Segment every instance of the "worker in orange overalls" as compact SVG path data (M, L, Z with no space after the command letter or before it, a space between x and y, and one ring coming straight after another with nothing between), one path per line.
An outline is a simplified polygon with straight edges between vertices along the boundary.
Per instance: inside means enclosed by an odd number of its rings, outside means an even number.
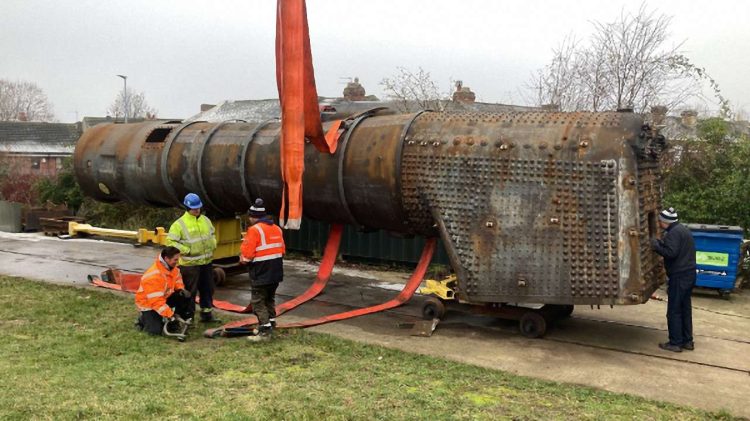
M188 319L194 306L190 291L186 290L179 270L177 266L180 258L180 251L176 247L168 246L161 251L155 261L143 275L138 289L135 296L135 303L140 313L137 325L139 329L153 335L161 335L165 323L173 322L175 313L184 319Z
M275 294L279 283L283 281L283 256L285 252L285 246L281 229L266 212L263 200L257 198L248 212L250 225L246 233L241 247L240 262L248 265L251 287L251 302L254 312L258 319L258 325L257 334L248 338L252 341L269 339L275 326Z

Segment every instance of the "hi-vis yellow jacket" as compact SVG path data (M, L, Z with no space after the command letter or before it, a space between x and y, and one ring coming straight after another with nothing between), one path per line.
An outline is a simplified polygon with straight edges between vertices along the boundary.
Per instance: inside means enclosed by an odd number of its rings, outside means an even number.
M180 250L181 254L179 265L184 266L193 266L207 264L212 261L213 253L217 246L217 242L214 233L214 228L209 218L201 214L197 218L186 211L185 214L175 221L171 226L168 233L166 245L175 247Z

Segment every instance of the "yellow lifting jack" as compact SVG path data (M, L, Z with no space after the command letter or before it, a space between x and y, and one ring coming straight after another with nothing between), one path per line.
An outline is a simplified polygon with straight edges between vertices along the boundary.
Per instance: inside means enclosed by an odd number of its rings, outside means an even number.
M444 300L455 300L455 293L454 289L457 279L455 275L451 275L440 281L431 279L425 280L425 286L419 289L419 293L426 295L432 295Z
M419 289L419 293L430 296L423 302L422 313L423 317L428 320L442 319L445 316L446 310L445 302L456 300L455 294L455 290L457 279L455 275L450 275L441 281L429 279L425 281L425 286Z

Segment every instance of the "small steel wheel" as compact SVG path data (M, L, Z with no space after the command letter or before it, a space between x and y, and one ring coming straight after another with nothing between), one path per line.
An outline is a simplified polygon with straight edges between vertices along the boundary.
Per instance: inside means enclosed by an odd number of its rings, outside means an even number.
M561 305L559 309L559 318L563 319L568 318L571 316L574 310L574 305Z
M547 323L543 316L537 312L529 311L522 315L519 321L519 328L522 335L528 338L538 338L542 336L546 333Z
M216 286L221 286L225 283L226 279L226 274L224 270L222 268L218 267L214 267L213 269L214 281Z
M422 314L423 318L427 320L440 319L442 320L445 315L446 311L445 304L439 299L434 297L430 297L425 300L422 309Z

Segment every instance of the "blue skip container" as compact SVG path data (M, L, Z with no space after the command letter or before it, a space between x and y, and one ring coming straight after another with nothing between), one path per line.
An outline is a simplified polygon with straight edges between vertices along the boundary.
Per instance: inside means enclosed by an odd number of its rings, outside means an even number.
M686 224L691 231L695 241L696 251L697 277L696 286L707 288L717 289L720 295L728 294L734 289L740 258L740 251L743 240L743 230L737 226L728 226L693 224Z

